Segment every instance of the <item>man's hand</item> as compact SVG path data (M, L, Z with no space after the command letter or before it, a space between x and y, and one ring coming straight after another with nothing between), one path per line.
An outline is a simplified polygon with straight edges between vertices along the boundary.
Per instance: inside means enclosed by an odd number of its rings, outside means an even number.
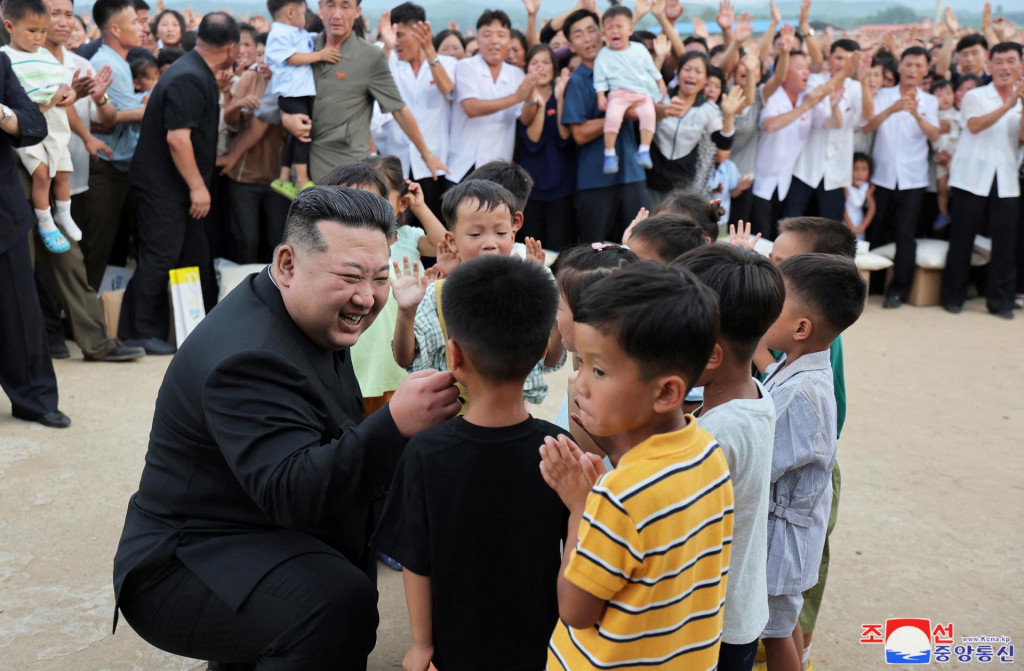
M781 49L787 51L791 51L798 48L799 44L796 38L796 28L787 22L779 30L781 37Z
M745 103L745 94L740 86L734 86L728 93L722 97L719 105L723 116L735 116L743 107Z
M564 100L564 96L571 74L568 68L562 68L552 90L557 102Z
M539 12L541 5L541 0L523 0L523 4L528 16L537 16Z
M550 436L545 437L544 443L539 449L541 460L540 468L543 479L554 490L571 513L581 513L585 506L587 497L593 485L590 479L596 473L596 468L575 443L562 434L557 439ZM584 463L590 464L589 473L584 470Z
M770 0L770 20L772 24L777 25L781 22L782 17L781 12L776 5L774 0Z
M206 217L210 210L211 204L211 196L205 185L190 190L190 204L189 214L193 219L200 220Z
M799 24L802 29L809 26L809 20L811 5L811 0L802 0L800 9L799 20Z
M101 140L91 135L90 138L84 143L86 148L93 160L98 160L98 153L102 152L109 158L113 158L113 152L107 144Z
M734 39L741 44L751 37L753 34L752 17L749 13L743 12L740 16L739 20L734 30Z
M679 0L668 0L665 4L665 15L668 20L674 23L684 14L684 7L680 4Z
M290 114L281 112L281 125L301 142L311 142L311 120L309 116L305 114Z
M93 81L92 77L86 76L82 76L80 70L76 70L72 78L71 86L75 92L77 98L80 99L90 94L93 86Z
M76 99L75 91L69 86L65 84L61 84L51 99L49 107L67 107L73 104Z
M108 65L100 69L91 79L92 86L89 93L92 97L94 101L98 103L103 97L113 82L113 74L112 67Z
M402 268L397 261L393 262L393 274L390 280L392 294L401 312L414 315L425 294L426 286L420 273L420 264L416 261L410 262L408 256L404 256Z
M531 237L526 237L524 241L526 250L525 259L538 264L542 267L546 265L546 256L541 242Z
M734 21L735 16L734 12L734 8L730 0L720 0L719 9L716 20L723 33L731 31Z
M216 158L215 163L215 167L220 168L219 173L221 175L226 175L232 171L240 158L240 156L230 152Z
M806 94L804 102L808 105L809 108L812 108L832 93L831 92L831 88L828 83L823 83L810 91Z
M413 642L408 649L402 661L402 667L403 671L426 671L431 668L431 664L434 651L433 647Z
M326 46L317 52L320 62L331 63L329 64L337 63L340 59L340 52L338 48Z
M434 427L455 416L461 408L458 398L459 394L453 374L446 371L422 370L410 374L397 388L389 404L392 418L401 435L406 438L410 438L420 432Z
M229 70L220 70L215 73L218 88L220 92L225 94L229 93L233 82L233 73Z
M597 105L600 111L605 112L607 109L607 97L604 91L597 91Z
M515 93L517 100L524 102L530 99L533 95L538 83L538 76L532 73L526 75L520 84Z
M706 40L709 38L709 35L705 22L697 16L692 19L693 31L693 36L700 37Z
M437 58L437 54L433 44L433 35L430 21L418 22L413 28L414 35L424 51L427 61L431 62Z
M672 47L671 42L667 35L662 33L657 35L653 43L653 48L655 53L656 59L663 63L671 51Z
M390 50L394 48L397 39L396 35L395 26L392 24L390 11L383 11L378 22L378 36L380 40L384 44L385 50ZM338 61L329 61L333 63Z
M434 155L430 155L425 161L426 165L431 172L432 177L435 181L440 178L440 173L450 173L449 168L442 162L438 156Z

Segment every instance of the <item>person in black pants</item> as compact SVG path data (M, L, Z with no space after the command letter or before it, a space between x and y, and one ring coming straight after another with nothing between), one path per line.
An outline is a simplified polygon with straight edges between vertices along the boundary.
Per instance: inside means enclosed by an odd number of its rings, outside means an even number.
M17 174L13 148L38 144L47 134L47 125L37 105L30 100L13 72L9 56L0 52L0 203L4 203L0 210L0 385L11 401L13 416L56 428L67 428L71 420L58 409L58 393L56 379L50 356L30 258L28 235L34 228L35 219L26 199Z
M239 39L239 29L233 18L221 12L213 12L205 16L200 26L196 48L179 59L162 77L151 95L130 171L130 178L135 188L139 215L138 247L138 268L126 287L118 333L128 346L142 346L149 354L171 354L176 349L164 341L169 331L168 272L177 267L198 266L207 311L216 303L217 289L208 244L202 221L209 212L211 203L210 188L214 171L219 112L219 94L215 72L230 68L234 61L234 48Z

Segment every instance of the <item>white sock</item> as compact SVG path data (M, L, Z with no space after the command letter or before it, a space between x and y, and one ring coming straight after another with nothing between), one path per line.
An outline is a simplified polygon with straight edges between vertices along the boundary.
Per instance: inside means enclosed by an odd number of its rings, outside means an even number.
M640 144L638 148L638 153L647 152L649 152L650 148L650 144Z
M606 148L604 154L607 157L612 156L616 156L616 151L614 148L610 149Z
M37 220L37 224L41 233L49 233L57 229L56 225L49 209L44 210L34 209Z
M71 204L71 200L62 201L56 199L56 212L54 218L56 222L60 224L69 238L75 241L80 241L82 238L82 231L76 224L73 219L70 212Z
M812 644L808 644L804 649L802 656L801 663L801 668L806 670L808 667L809 652Z

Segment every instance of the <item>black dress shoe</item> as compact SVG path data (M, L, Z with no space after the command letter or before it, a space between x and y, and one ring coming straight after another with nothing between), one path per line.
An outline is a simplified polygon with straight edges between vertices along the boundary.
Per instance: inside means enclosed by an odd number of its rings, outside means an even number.
M883 309L895 309L901 307L902 302L901 298L897 295L889 295L885 300L883 304Z
M100 356L85 356L85 361L114 362L120 362L136 360L145 357L147 351L142 347L130 347L117 341L114 348L104 355Z
M60 343L49 344L49 352L52 359L66 359L70 358L70 352L66 342L60 342Z
M44 426L52 428L68 428L72 421L63 413L58 410L56 410L38 416L32 417L21 415L16 412L12 412L13 416L19 419L36 422Z
M1007 320L1014 320L1015 316L1012 310L1006 309L1008 310L990 311L993 315L999 318Z
M944 305L943 307L946 312L953 314L960 314L962 311L962 306L949 304L950 305Z
M155 355L170 355L176 353L176 347L158 338L149 338L145 339L134 339L123 341L125 346L136 348L142 348L146 354Z

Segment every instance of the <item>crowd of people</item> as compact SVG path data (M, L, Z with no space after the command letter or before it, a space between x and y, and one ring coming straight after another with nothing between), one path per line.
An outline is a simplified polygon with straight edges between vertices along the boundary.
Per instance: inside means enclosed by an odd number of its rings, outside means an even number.
M464 35L455 24L436 32L422 7L407 1L384 13L373 30L357 0L269 0L267 18L151 8L145 0L97 0L87 16L69 0L3 0L0 69L0 251L0 380L18 418L65 428L51 358L68 357L67 327L88 361L115 362L174 353L158 402L145 472L129 511L114 569L119 609L145 640L172 652L211 660L216 668L363 668L375 637L374 557L403 572L413 637L404 669L696 667L751 670L761 644L769 671L807 669L840 491L837 445L846 413L841 333L860 317L868 291L854 263L859 240L896 246L883 306L898 309L912 287L918 238L949 239L940 303L956 314L978 284L991 314L1010 320L1024 304L1022 45L1014 26L986 10L980 31L963 28L948 8L942 22L887 32L811 28L809 0L794 27L772 5L769 29L755 38L751 18L722 0L713 36L699 20L685 39L675 28L684 10L676 0L613 3L600 16L593 0L541 21L541 0L524 0L528 21L520 32L501 9L485 10ZM185 343L170 344L169 271L196 265L208 316ZM96 294L109 266L132 266L114 337L109 337ZM569 362L573 369L556 425L529 415L550 392L545 376ZM218 305L213 258L265 266ZM970 271L976 234L991 240L987 272ZM752 250L760 238L773 242L768 259ZM650 14L659 34L635 27Z

